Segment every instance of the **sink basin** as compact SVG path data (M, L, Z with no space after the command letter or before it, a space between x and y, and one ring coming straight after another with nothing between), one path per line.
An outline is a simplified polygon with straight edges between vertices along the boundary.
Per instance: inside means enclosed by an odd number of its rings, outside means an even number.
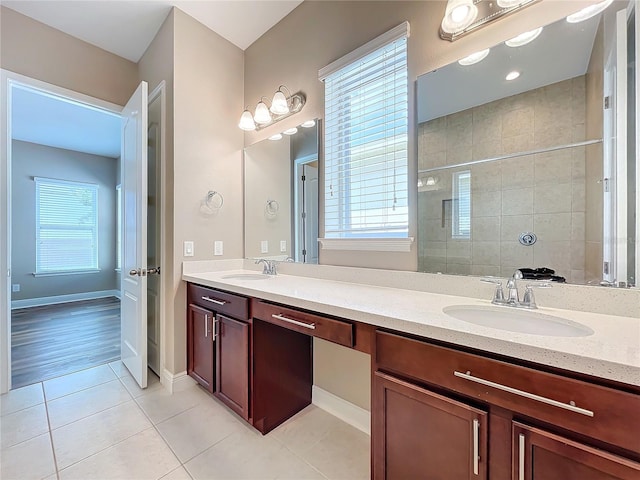
M222 276L222 279L247 280L264 280L270 278L270 275L260 274L240 273L238 274L231 274Z
M583 337L592 335L594 331L590 328L579 323L553 316L533 311L519 309L512 307L476 306L470 305L449 306L443 309L444 313L455 318L469 323L501 330L535 335L563 337Z

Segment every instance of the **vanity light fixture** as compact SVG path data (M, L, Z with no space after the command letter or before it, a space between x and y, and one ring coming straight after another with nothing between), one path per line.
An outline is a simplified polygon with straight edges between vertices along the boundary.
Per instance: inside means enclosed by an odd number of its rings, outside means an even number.
M441 24L441 28L443 32L451 34L464 30L477 18L478 10L472 0L448 0L444 17Z
M505 41L505 44L510 47L519 47L527 44L531 42L539 36L543 29L543 27L539 27L539 28L529 31L520 34L513 38L509 40Z
M294 135L299 130L295 127L293 127L283 131L282 133L288 135Z
M310 128L314 126L315 126L315 120L308 120L299 125L303 128Z
M573 14L566 17L567 22L572 23L578 23L586 20L600 13L606 9L614 0L605 0L603 1L587 7Z
M499 6L503 8L510 8L515 7L523 3L523 0L497 0L498 7Z
M520 76L520 72L516 71L511 71L513 72L508 73L505 78L508 81L514 80L518 78Z
M283 134L278 133L273 135L269 137L268 138L268 139L274 141L281 140L283 138L282 135Z
M490 49L484 49L486 50L479 51L465 57L459 60L458 59L458 63L463 66L467 66L475 64L483 60L490 53Z
M289 89L284 85L280 85L273 97L270 108L266 102L266 98L262 96L256 107L253 116L247 107L243 112L238 125L241 129L246 131L259 130L279 121L291 115L300 112L306 101L305 95L300 92L294 94L290 94ZM283 89L290 95L286 96Z

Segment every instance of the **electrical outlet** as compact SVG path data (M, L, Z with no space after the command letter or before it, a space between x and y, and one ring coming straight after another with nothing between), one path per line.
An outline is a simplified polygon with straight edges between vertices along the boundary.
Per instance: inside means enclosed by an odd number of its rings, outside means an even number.
M20 284L12 284L12 292L20 292Z
M280 252L282 253L286 253L287 249L287 244L286 240L281 240L280 243Z
M183 252L183 256L186 257L190 257L194 256L194 242L192 241L184 241Z
M223 241L214 241L214 255L223 255Z
M263 240L262 242L261 240L261 253L268 253L269 250L268 246L268 242L267 240Z

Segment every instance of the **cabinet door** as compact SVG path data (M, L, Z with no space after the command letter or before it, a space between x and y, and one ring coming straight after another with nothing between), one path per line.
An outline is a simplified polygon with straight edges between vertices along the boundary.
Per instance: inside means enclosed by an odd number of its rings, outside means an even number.
M192 304L188 306L188 314L187 337L188 351L187 366L188 374L198 381L203 387L212 392L214 388L214 334L213 330L214 314L210 311Z
M244 322L238 321L222 315L217 315L217 386L215 395L247 421L249 417L249 331L250 325Z
M486 412L435 393L377 371L374 377L373 447L374 479L402 479L459 480L475 479L482 480L487 479L487 446L488 416Z
M614 455L539 429L515 422L513 428L513 480L636 480L640 478L640 464L625 458Z

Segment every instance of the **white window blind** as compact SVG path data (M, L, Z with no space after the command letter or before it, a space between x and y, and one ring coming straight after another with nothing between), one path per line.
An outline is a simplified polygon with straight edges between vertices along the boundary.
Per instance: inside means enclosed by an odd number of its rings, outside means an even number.
M453 174L453 204L452 227L452 238L470 238L471 234L471 173L468 169L467 171L457 172Z
M36 177L36 274L76 272L94 270L98 269L97 208L98 185L80 183Z
M341 64L339 69L331 65L319 72L325 83L325 238L352 238L407 237L408 233L408 91L407 46L408 24L404 24L378 38L395 36L383 44L377 39L371 42L376 47L363 54L366 45L347 57L358 57L347 63L343 60L336 62ZM394 31L404 32L397 36Z

